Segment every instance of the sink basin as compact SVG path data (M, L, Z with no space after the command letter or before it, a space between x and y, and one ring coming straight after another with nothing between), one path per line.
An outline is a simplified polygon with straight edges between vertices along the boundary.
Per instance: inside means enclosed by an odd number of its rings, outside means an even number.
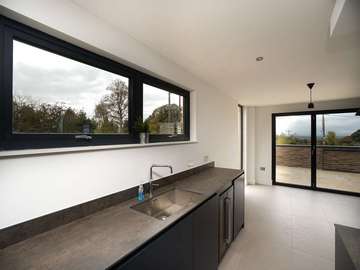
M181 210L192 205L201 200L202 196L201 194L194 192L182 190L175 188L173 189L158 195L148 200L138 204L131 206L131 208L137 211L160 220L164 220L168 217Z

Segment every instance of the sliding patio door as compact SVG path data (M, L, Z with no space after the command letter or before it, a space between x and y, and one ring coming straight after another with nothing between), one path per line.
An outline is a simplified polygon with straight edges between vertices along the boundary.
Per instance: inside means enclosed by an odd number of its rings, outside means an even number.
M275 117L275 132L276 136L275 141L275 168L276 172L275 177L275 181L279 183L310 187L311 185L311 166L312 162L311 147L311 115L283 115Z
M273 114L273 151L272 156L273 164L272 168L273 184L293 186L344 193L360 194L360 116L355 116L355 110L338 110L334 111L324 111L293 113L287 113Z
M316 182L318 188L360 193L360 117L352 113L325 113L317 114L316 119L316 127L317 140L316 144L317 154Z

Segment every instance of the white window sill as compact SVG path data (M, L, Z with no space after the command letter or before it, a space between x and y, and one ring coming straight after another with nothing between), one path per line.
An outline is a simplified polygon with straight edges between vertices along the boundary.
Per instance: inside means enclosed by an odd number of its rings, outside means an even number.
M173 145L190 144L198 143L198 141L177 141L175 142L163 142L143 144L124 144L114 145L92 146L79 147L59 148L33 149L23 150L0 151L0 159L1 159L32 156L51 155L57 154L72 153L85 152L107 150L126 149L135 148L156 147Z

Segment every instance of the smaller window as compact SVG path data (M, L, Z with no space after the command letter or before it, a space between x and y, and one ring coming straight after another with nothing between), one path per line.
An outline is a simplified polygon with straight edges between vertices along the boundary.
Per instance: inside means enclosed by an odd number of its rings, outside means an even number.
M161 135L168 135L173 136L180 135L184 135L184 97L180 95L172 93L150 85L144 83L143 88L143 117L144 121L148 121L150 130L150 134Z

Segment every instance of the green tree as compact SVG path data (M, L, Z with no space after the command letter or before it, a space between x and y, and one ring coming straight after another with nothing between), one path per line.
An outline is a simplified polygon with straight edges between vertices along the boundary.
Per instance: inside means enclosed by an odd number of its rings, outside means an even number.
M76 111L70 107L66 107L63 103L50 104L46 103L41 103L30 98L19 96L15 96L13 100L13 129L15 132L26 133L82 133L85 125L87 125L91 130L95 125L86 115L86 113L82 111Z
M87 116L85 112L81 110L77 112L73 109L68 107L62 115L63 119L62 118L63 126L63 133L81 133L85 131L85 129L84 131L85 126L89 126L90 132L96 127L96 123L93 123Z
M44 103L40 103L33 100L31 98L19 96L14 96L13 103L13 130L16 132L24 133L22 132L33 133L37 132L42 133L48 133L57 132L58 128L58 121L61 115L62 109L62 104L56 104L52 105Z
M111 132L118 132L123 133L128 131L128 87L123 81L116 79L106 88L110 93L104 96L101 100L96 106L95 111L95 119L98 124L97 131L106 133Z
M151 133L159 133L160 131L160 124L163 123L173 123L174 125L174 132L176 127L175 125L179 123L181 124L183 120L181 108L176 104L168 104L159 107L154 110L153 112L146 120L149 124L149 128Z
M328 145L337 145L337 142L336 133L332 131L329 131L325 137L325 144Z
M298 144L298 142L295 136L293 135L287 135L283 133L280 133L282 134L276 136L276 144Z
M360 143L360 129L356 131L350 135L350 136L355 143Z
M100 102L100 103L96 105L95 112L95 120L97 124L96 127L95 132L98 133L115 133L118 131L118 127L114 121L110 120L110 114L107 108L107 106L104 102Z

